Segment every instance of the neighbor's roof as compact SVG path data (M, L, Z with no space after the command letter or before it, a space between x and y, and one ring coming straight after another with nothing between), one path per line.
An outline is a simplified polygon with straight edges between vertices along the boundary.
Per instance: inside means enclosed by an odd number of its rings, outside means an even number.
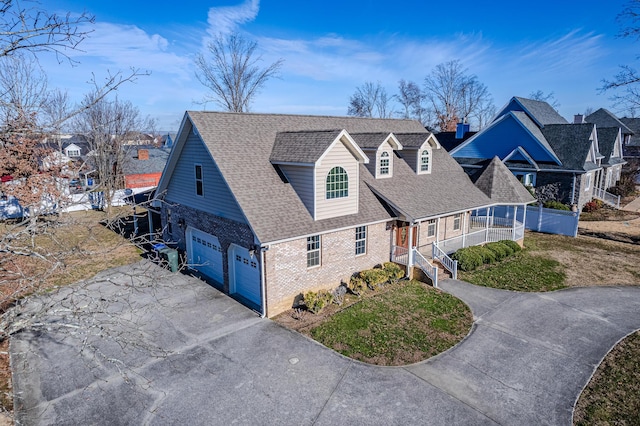
M160 173L163 171L168 159L170 151L168 149L158 148L152 145L129 145L122 148L127 151L127 156L122 165L122 171L126 175ZM138 159L138 154L139 150L147 150L149 159L144 160Z
M546 102L519 97L512 98L517 101L535 120L543 126L550 124L568 124L568 121L557 112L551 105Z
M611 127L605 128L597 127L599 151L604 158L602 159L601 163L605 165L615 165L624 163L621 157L612 157L616 141L620 132L620 127Z
M466 132L462 138L456 138L456 131L448 131L446 132L440 132L435 135L437 139L440 143L443 148L449 152L477 133L479 132L472 131Z
M620 120L613 114L609 111L603 108L601 108L593 113L585 117L585 122L596 124L599 133L600 128L610 128L615 127L621 129L623 134L633 134L634 132L624 123Z
M474 184L495 203L531 203L537 200L532 195L499 158L496 156L491 161L477 176Z
M413 218L442 215L492 203L489 199L475 187L459 165L442 149L434 149L433 173L418 176L403 159L396 157L393 163L394 169L392 178L375 180L364 165L360 165L359 212L351 215L315 221L291 185L285 182L270 159L275 151L278 157L284 157L286 153L274 149L275 143L291 146L299 137L294 132L309 133L319 135L328 131L332 136L337 129L343 129L350 133L401 134L414 136L405 138L423 143L430 134L418 121L408 120L347 117L303 116L276 114L252 114L188 111L185 116L193 125L211 154L231 191L260 242L266 243L391 219L396 215L380 200L383 196ZM319 139L324 143L328 139L325 135Z
M593 131L594 125L589 123L583 124L562 124L546 125L541 131L551 147L561 161L564 169L575 170L586 170L591 168L586 162L592 143L590 139Z
M640 118L634 118L624 117L619 120L624 124L634 133L631 137L630 141L626 144L629 146L640 146Z

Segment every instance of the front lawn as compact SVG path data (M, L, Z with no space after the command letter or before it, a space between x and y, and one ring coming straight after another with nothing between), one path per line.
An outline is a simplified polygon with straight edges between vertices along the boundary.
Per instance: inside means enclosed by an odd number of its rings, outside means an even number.
M515 291L528 291L532 292L557 290L565 287L565 267L555 260L543 255L532 254L530 250L524 250L496 264L486 265L470 272L459 271L457 278L477 285Z
M421 361L444 351L453 346L468 334L473 321L470 309L459 299L417 281L402 281L379 292L371 293L352 305L332 315L320 324L311 328L308 334L319 342L351 358L377 365L404 365Z

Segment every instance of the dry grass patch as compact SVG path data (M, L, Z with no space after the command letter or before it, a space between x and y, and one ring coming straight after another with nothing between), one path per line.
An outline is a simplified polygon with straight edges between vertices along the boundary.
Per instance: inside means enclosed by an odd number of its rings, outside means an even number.
M28 247L35 255L28 256L3 253L0 257L0 315L19 299L29 295L90 278L102 270L129 264L140 260L141 251L120 235L99 223L107 218L105 213L96 211L70 213L56 217L49 217L42 219L43 233L31 235L26 233L10 243L15 247ZM8 344L6 339L0 342L0 408L11 412L12 406ZM0 223L0 236L19 231L15 224L7 223ZM128 209L124 208L119 211L125 215Z

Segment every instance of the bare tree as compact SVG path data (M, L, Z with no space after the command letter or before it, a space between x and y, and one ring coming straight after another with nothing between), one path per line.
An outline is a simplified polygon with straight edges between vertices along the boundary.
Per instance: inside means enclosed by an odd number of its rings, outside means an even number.
M554 92L550 92L546 95L542 90L538 90L529 94L529 98L533 100L541 101L546 102L556 110L560 107L560 104L554 95Z
M419 86L414 82L401 79L398 83L398 94L394 96L404 109L400 114L401 117L407 119L416 119L421 120L423 115L423 105L422 107L423 96Z
M41 51L53 52L59 57L69 58L67 53L68 49L77 49L79 43L83 41L92 30L85 29L84 24L94 23L94 17L88 14L72 15L68 13L63 16L40 9L38 2L28 1L23 2L16 0L0 0L0 57L12 55L18 52L28 52L34 55ZM27 3L30 7L23 7Z
M390 118L393 114L390 104L391 100L381 83L365 82L363 85L356 88L356 92L350 97L349 105L347 114L352 116L365 117Z
M255 96L270 78L277 77L283 62L281 59L265 67L258 66L262 58L256 51L258 46L257 42L248 40L235 32L227 36L220 35L208 44L208 55L201 54L197 55L195 62L198 69L196 75L199 81L213 93L205 97L204 102L213 101L228 111L235 112L247 112Z
M123 170L129 158L124 143L127 136L134 132L138 132L147 127L147 123L141 118L139 110L128 101L122 101L117 98L113 101L103 98L96 100L101 94L92 92L85 96L83 104L90 106L75 117L73 126L76 133L84 135L90 145L89 162L94 169L99 182L99 188L104 197L104 204L110 216L113 197L116 190L124 189Z
M453 60L436 66L424 81L424 95L430 107L434 112L436 121L433 125L441 131L451 131L455 130L457 123L462 120L468 120L477 115L481 109L486 108L486 104L491 104L492 100L485 85L480 82L475 75L468 75L459 60Z
M35 58L22 55L14 55L0 59L0 121L9 122L24 116L23 120L30 116L36 116L46 102L47 94L47 79Z

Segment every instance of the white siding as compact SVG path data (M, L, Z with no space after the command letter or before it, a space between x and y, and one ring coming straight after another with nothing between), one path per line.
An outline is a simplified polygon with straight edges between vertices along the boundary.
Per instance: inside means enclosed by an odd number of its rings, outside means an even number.
M239 206L233 197L230 190L224 181L218 167L200 138L191 131L188 136L184 147L181 153L167 188L166 200L171 203L178 203L222 217L244 223L246 220ZM203 172L204 196L196 196L195 171L195 164L202 165Z
M358 213L358 184L359 180L358 171L358 162L349 151L343 143L337 142L330 150L316 167L316 209L315 220L317 220L346 215ZM325 189L327 175L332 168L338 166L343 167L348 174L348 197L332 199L327 200Z
M312 216L314 211L314 170L312 166L307 167L303 166L283 165L279 165L281 169L301 200Z

